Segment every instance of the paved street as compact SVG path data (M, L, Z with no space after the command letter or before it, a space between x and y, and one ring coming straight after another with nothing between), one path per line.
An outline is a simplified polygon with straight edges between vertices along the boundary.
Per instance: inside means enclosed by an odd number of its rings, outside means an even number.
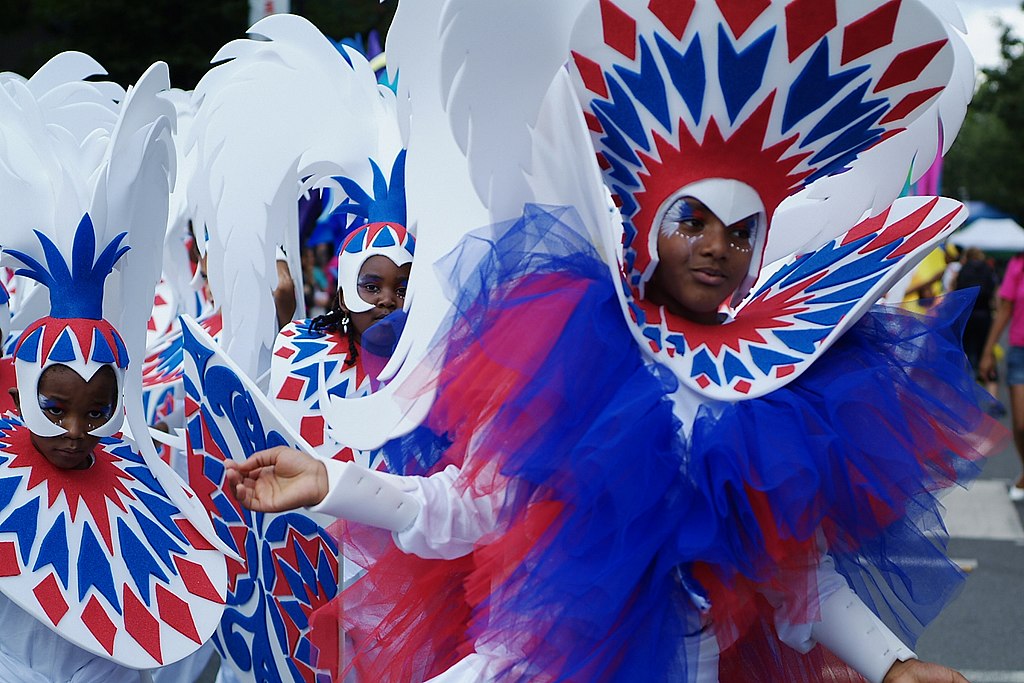
M1024 505L1009 503L1007 488L1020 473L1020 464L1011 445L988 462L980 478L970 490L955 492L945 500L948 511L946 522L952 538L950 552L970 573L965 590L925 633L918 645L917 651L921 657L959 668L974 683L1024 683L1024 527L1021 522Z

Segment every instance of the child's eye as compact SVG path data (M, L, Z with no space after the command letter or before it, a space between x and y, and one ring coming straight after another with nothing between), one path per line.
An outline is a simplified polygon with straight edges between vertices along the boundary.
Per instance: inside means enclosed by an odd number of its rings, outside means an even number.
M736 228L732 230L732 236L737 239L744 241L749 241L751 238L751 233L750 228Z
M109 411L105 409L103 410L93 410L88 412L87 417L90 421L96 421L107 418L109 415Z
M371 293L376 293L380 291L380 287L375 284L361 284L360 287Z
M399 287L396 291L397 296L404 299L406 296L407 287Z
M697 218L690 217L692 218L683 218L678 221L677 226L678 231L689 234L700 232L704 227L704 222Z
M55 406L48 406L43 408L45 414L54 417L61 417L64 415L64 411L62 408Z

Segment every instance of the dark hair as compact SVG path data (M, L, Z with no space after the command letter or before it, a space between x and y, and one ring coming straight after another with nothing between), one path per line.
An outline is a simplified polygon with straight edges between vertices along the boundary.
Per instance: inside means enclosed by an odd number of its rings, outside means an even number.
M354 326L350 325L346 328L343 321L350 315L341 306L340 289L332 299L332 306L328 312L312 319L310 323L310 329L317 332L343 333L347 335L349 343L349 353L344 363L347 368L355 365L358 354L358 347L354 333Z

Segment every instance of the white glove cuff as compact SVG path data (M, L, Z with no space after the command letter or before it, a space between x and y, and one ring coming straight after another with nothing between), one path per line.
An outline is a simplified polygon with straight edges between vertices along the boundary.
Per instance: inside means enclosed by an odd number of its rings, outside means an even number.
M324 514L398 533L407 529L414 523L421 506L414 497L402 490L400 484L401 478L375 472L354 463L334 460L324 460L328 478L328 493L321 502L307 509L312 512Z
M821 604L821 621L812 625L811 632L813 639L828 648L848 665L872 683L881 683L894 662L916 658L915 653L904 645L899 639L860 599L849 587L845 586L839 589Z

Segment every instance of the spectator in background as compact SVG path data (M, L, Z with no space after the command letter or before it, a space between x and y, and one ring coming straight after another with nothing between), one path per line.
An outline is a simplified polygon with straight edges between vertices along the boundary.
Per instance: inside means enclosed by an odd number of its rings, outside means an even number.
M315 317L326 313L331 299L328 288L328 282L323 268L318 264L315 249L307 246L302 249L303 288L307 314Z
M926 313L934 305L936 297L947 291L944 287L946 276L951 264L957 263L960 257L960 251L955 245L947 244L935 247L918 265L913 271L903 298L906 309L919 313Z
M965 353L980 382L984 384L987 391L995 396L998 390L997 379L984 377L978 372L981 358L993 321L992 309L998 281L995 271L988 262L983 251L972 246L965 251L961 267L953 279L953 289L959 290L977 288L977 295L972 312L966 324L963 339Z
M1013 436L1018 455L1024 469L1024 254L1018 254L1011 259L998 292L998 307L981 356L979 371L983 379L992 381L996 379L995 347L1009 324L1009 350L1006 356L1007 367L1006 380L1008 385ZM1013 502L1024 502L1024 470L1021 475L1008 492Z

